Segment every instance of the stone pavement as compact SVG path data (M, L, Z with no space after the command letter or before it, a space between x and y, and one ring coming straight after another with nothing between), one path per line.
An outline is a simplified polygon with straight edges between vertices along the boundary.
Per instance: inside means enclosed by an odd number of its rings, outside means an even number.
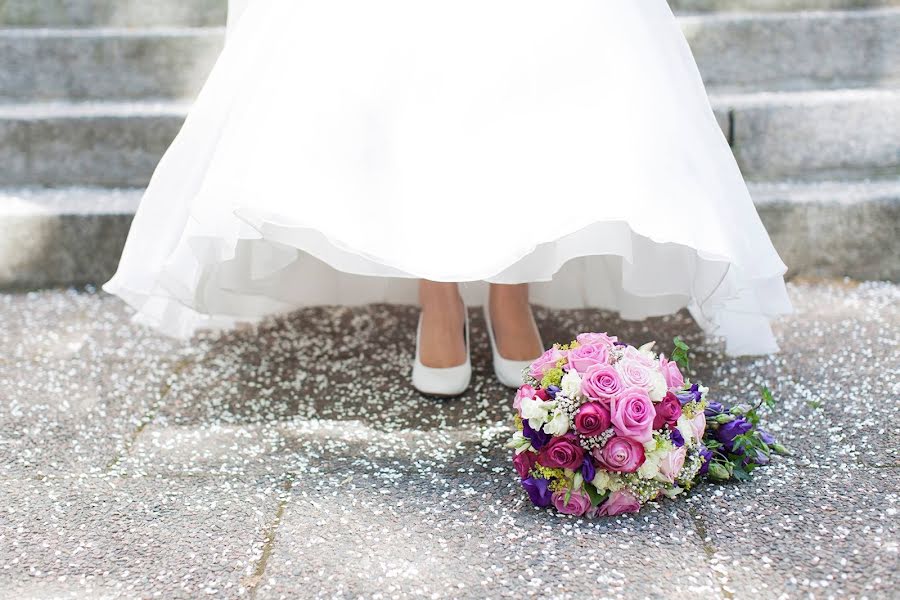
M511 430L509 394L490 377L488 343L480 317L473 319L475 379L466 397L441 402L420 397L407 383L416 315L414 307L310 308L249 331L200 337L190 344L171 341L129 324L120 301L98 293L55 291L0 295L0 598L72 598L531 597L652 598L686 594L693 598L882 598L897 592L900 563L900 286L877 283L803 281L789 285L798 312L776 326L785 351L776 357L732 360L703 339L686 315L626 323L600 311L537 311L545 340L566 339L581 329L607 329L632 342L667 341L680 332L696 349L696 374L723 400L742 398L766 382L781 403L769 427L793 451L743 485L701 485L685 499L651 506L639 515L590 522L532 509L521 492L503 444Z

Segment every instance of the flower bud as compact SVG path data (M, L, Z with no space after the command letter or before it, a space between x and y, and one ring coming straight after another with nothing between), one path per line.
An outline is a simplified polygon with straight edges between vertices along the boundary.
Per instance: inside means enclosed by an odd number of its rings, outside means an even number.
M786 447L781 444L776 442L776 443L771 446L773 450L777 453L781 455L786 455L790 454Z
M709 467L708 474L711 479L718 481L725 481L730 478L730 474L727 468L720 463L716 462L710 464Z
M733 421L736 417L730 414L721 414L714 417L714 421L720 424L727 423Z

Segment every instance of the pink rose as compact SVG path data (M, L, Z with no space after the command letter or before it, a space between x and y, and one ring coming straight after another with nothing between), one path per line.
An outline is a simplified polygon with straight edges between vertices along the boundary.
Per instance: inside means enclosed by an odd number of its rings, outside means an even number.
M667 387L670 389L682 389L684 385L684 379L677 364L673 361L669 361L662 355L660 355L659 364L660 369L665 379Z
M706 418L705 414L701 413L694 417L691 421L691 426L694 433L695 439L699 442L701 442L705 433L706 425Z
M524 398L532 399L535 395L535 388L527 384L520 387L517 391L514 400L513 407L521 417L521 403Z
M638 349L632 346L626 346L623 352L623 359L632 362L640 364L648 368L656 368L656 360L649 354L642 352Z
M627 387L634 387L646 389L650 389L653 385L651 367L633 358L624 358L616 363L615 367L620 375L624 386Z
M656 414L653 423L653 429L660 429L667 424L670 428L674 428L682 412L681 404L677 397L671 392L668 392L660 403L655 406Z
M609 350L607 346L601 345L582 345L568 352L568 365L576 370L579 374L583 374L592 366L598 364L607 364L609 360Z
M583 460L583 450L571 433L567 435L551 438L541 449L538 457L537 462L543 466L551 468L562 468L577 469L581 467Z
M595 365L588 368L582 378L581 390L583 394L592 400L597 400L608 406L612 399L621 393L625 387L619 374L614 367L607 365Z
M542 379L546 372L555 367L557 362L567 355L557 347L552 347L546 351L536 360L530 365L530 375L534 378L538 380Z
M520 477L523 479L527 478L530 471L534 466L538 455L530 451L525 451L515 455L513 459L513 463L516 470Z
M575 428L580 434L590 437L596 436L605 431L610 427L610 414L608 409L598 402L589 402L582 405L578 410L574 418Z
M610 336L605 333L589 332L578 334L575 341L582 345L600 345L608 347L613 347L618 338L614 336Z
M634 513L640 510L640 503L636 497L629 491L623 489L612 493L609 497L599 508L598 514L602 516L614 516L627 513Z
M642 443L649 442L652 438L653 423L656 413L652 403L646 391L636 388L631 388L624 391L618 396L614 398L611 404L611 421L618 435L630 438Z
M676 477L683 467L686 455L686 447L682 446L667 453L661 460L659 467L659 473L668 483L674 483Z
M562 490L553 493L552 497L552 501L557 510L562 513L578 516L584 515L591 507L591 503L590 498L587 493L581 490L572 490L567 504L565 500L567 492Z
M592 454L601 467L609 471L625 473L634 473L645 461L645 453L643 445L635 440L617 436L610 439L602 448L597 447L592 450Z

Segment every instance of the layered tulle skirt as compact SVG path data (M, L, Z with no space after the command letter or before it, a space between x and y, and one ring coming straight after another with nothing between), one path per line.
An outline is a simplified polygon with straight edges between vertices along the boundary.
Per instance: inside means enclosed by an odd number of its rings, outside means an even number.
M485 282L532 283L532 301L551 307L602 307L635 319L672 313L686 306L706 331L724 337L731 354L775 351L769 320L791 309L782 277L786 269L769 240L712 110L688 46L665 0L329 0L253 0L231 33L225 48L179 135L157 169L136 216L117 274L104 288L132 304L138 320L176 336L190 336L196 329L226 327L307 305L416 301L416 278L473 283L462 287L469 303L479 303Z

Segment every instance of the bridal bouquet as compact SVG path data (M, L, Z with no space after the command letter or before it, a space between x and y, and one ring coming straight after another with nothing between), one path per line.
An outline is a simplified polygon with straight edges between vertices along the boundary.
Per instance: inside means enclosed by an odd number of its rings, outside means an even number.
M553 506L562 513L592 517L637 512L644 503L663 496L672 498L689 489L703 476L716 481L747 478L754 468L768 463L773 452L785 452L772 436L759 427L759 407L775 405L772 396L765 387L756 406L740 405L729 408L708 399L708 388L685 379L681 369L688 369L688 347L677 337L671 360L652 351L653 343L636 348L603 333L582 333L568 345L554 345L530 366L514 399L516 431L508 445L515 450L513 464L534 506Z

